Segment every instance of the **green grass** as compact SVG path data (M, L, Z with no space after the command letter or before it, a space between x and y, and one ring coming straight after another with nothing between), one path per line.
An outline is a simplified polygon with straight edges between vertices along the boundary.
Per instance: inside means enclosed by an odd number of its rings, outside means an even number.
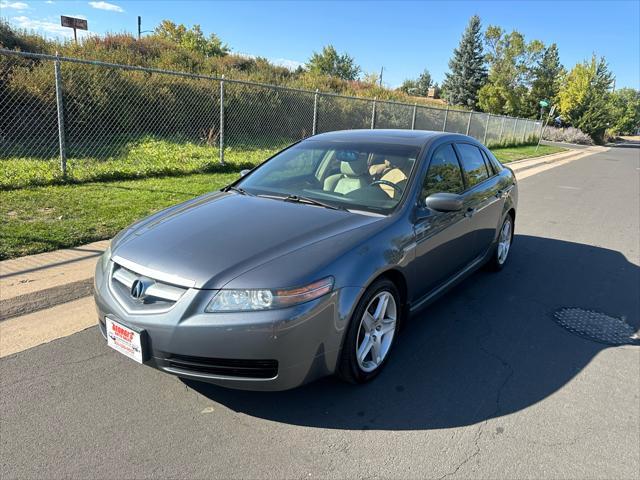
M46 186L0 191L0 259L5 259L80 245L111 237L128 224L163 208L219 188L238 178L240 167L256 163L268 156L265 150L246 155L238 155L232 164L215 172L168 177ZM501 161L511 161L535 154L535 145L522 147L498 148L492 150ZM541 146L537 155L543 155L562 150L555 147Z
M501 163L507 163L521 159L546 155L547 155L567 150L565 148L545 145L540 145L536 153L536 145L523 145L525 146L503 147L498 147L490 149Z
M144 137L135 141L121 143L119 147L115 145L86 145L75 148L76 156L71 156L67 161L67 180L62 177L58 158L42 159L26 157L12 157L0 159L0 190L5 190L35 186L144 178L162 176L175 176L209 172L213 173L229 171L229 168L246 168L261 162L291 142L283 141L270 141L270 148L258 148L254 146L225 148L225 166L219 165L219 147L176 139L170 140L151 137ZM92 152L93 156L82 156L82 152Z
M193 197L222 187L239 177L237 172L230 173L198 174L179 177L153 178L140 180L39 187L0 192L2 224L0 228L0 259L8 258L75 246L110 237L125 226L160 209L189 199Z

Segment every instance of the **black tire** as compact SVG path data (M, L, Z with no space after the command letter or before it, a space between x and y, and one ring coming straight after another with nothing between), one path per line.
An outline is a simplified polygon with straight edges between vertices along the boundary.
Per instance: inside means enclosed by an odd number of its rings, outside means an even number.
M509 213L501 225L500 229L498 233L498 239L494 247L493 252L487 264L488 268L493 271L498 271L502 270L508 261L510 255L511 245L513 240L514 228L514 222L513 215ZM507 222L510 222L510 239L508 252L506 257L501 261L499 248L500 244L500 236Z
M341 354L336 371L336 375L343 380L350 383L357 384L365 383L376 377L384 367L390 357L398 335L399 328L403 314L403 307L398 289L394 283L388 279L383 278L374 282L365 292L355 309L349 324L345 337ZM357 345L357 340L361 322L367 307L373 299L384 291L390 293L393 297L396 307L396 318L394 334L386 355L380 364L375 370L367 372L362 370L356 357Z

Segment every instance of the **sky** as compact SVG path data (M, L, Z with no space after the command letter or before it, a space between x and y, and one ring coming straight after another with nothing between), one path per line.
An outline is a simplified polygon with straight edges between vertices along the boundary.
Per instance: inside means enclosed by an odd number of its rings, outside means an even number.
M345 1L231 2L159 0L149 1L66 1L0 0L0 16L16 26L36 30L49 36L72 37L72 30L60 26L60 14L87 18L90 32L101 34L108 32L137 32L137 15L142 16L143 30L152 30L163 18L188 25L200 24L205 33L214 32L237 53L263 57L292 68L305 63L314 51L320 51L324 45L333 44L339 52L346 52L353 56L364 72L378 74L384 66L383 83L391 87L398 87L404 79L417 77L424 68L428 69L435 81L441 82L448 67L448 61L471 15L478 14L484 26L497 25L508 31L518 30L529 40L538 39L547 44L557 42L562 63L568 68L594 55L605 56L616 79L616 88L629 87L640 89L640 0L618 1L441 1L425 2Z

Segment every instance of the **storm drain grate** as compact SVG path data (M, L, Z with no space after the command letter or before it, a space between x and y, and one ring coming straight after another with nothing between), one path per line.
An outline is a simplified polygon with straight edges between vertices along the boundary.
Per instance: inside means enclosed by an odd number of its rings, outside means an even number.
M553 313L554 320L561 326L573 333L584 338L594 341L611 345L623 345L627 344L636 345L640 344L640 340L635 332L633 327L627 323L622 319L610 316L600 312L572 307L574 308L563 308L558 310Z

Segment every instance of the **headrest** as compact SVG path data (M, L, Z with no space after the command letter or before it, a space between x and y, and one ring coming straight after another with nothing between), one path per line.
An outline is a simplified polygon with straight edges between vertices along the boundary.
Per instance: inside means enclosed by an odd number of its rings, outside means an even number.
M340 165L340 170L343 175L354 177L359 177L363 175L367 172L367 156L361 156L357 161L348 162L342 161Z
M411 166L411 161L405 156L386 156L386 158L391 164L393 166L401 170L407 174Z

